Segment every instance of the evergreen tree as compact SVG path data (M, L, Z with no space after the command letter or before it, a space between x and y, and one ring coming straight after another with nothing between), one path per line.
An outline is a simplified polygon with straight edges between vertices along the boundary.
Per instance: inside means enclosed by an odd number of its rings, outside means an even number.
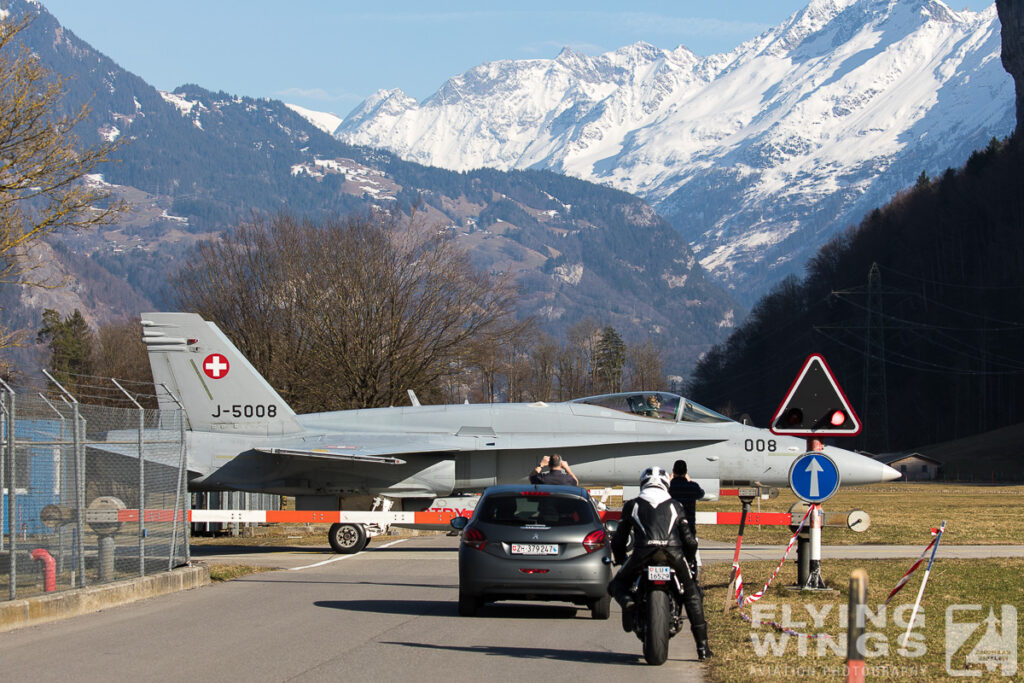
M597 383L596 389L601 393L613 393L621 390L626 356L624 342L612 326L606 326L602 331L596 350L595 359L595 372Z
M37 333L36 343L46 344L50 351L49 368L55 379L74 395L75 389L82 383L81 376L93 375L93 352L95 337L80 311L76 308L73 313L61 319L59 312L53 309L46 309L42 315L42 326Z

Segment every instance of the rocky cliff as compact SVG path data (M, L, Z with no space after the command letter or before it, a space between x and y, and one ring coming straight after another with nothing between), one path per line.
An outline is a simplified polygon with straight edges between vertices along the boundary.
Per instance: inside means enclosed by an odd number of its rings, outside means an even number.
M1023 131L1022 122L1024 118L1024 3L1019 0L996 0L997 9L1002 28L1002 62L1006 70L1014 79L1016 95L1017 131Z

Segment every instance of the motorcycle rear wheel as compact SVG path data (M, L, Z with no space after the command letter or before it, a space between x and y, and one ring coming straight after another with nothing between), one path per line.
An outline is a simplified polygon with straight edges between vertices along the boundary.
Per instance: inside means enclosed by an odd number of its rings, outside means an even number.
M647 612L645 616L647 621L643 642L643 652L645 660L651 665L661 665L667 660L670 622L671 616L671 603L669 595L663 591L656 590L649 593L646 602Z

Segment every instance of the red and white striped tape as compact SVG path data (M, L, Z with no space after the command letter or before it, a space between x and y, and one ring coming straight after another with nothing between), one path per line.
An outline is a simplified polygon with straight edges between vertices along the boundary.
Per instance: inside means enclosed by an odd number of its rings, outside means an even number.
M918 558L900 579L885 600L884 604L887 605L891 600L906 584L910 579L911 575L923 562L930 549L933 547L938 539L938 529L931 529L933 536L931 541Z
M800 532L804 526L810 513L814 506L813 505L808 508L796 531L791 538L788 544L784 554L778 565L762 589L757 592L742 598L742 605L746 605L761 599L781 569L787 558Z

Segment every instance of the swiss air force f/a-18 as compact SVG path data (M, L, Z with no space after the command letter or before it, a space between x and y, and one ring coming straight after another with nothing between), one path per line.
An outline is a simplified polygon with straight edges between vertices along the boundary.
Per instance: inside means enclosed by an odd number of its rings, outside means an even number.
M636 486L640 472L653 464L670 469L675 459L686 459L691 477L715 485L720 479L787 487L790 464L807 450L805 440L738 423L679 395L665 392L626 392L581 398L565 402L433 405L361 409L297 415L216 326L191 313L145 313L141 323L155 382L180 400L187 418L186 446L190 490L234 490L295 496L298 510L368 510L374 496L386 496L401 510L424 510L437 498L465 492L478 492L491 485L525 483L542 456L558 453L567 461L583 486ZM898 471L857 453L830 446L823 450L837 465L843 485L871 484L899 478ZM177 408L174 400L161 398L162 408Z

